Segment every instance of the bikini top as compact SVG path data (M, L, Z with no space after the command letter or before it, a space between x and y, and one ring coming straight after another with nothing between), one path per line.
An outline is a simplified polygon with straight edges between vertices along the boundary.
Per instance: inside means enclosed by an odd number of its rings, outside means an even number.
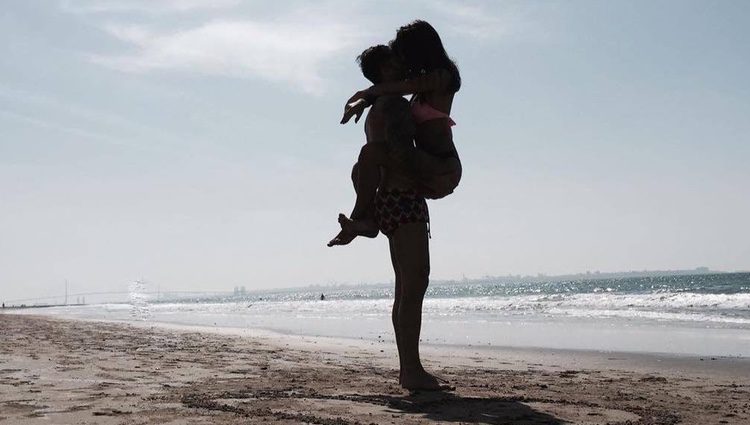
M448 118L449 126L454 126L456 125L455 121L450 118L449 114L438 110L433 107L426 102L415 100L411 100L411 112L414 119L417 124L420 124L426 121L441 118Z

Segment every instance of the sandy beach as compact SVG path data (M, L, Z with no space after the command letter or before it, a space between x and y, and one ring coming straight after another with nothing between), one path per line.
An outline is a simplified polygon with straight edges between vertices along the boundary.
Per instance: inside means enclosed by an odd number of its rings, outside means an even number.
M397 385L397 358L392 344L350 340L306 337L239 330L195 328L71 320L25 315L1 314L0 319L0 424L217 424L256 423L377 424L384 423L609 424L750 424L750 360L737 358L687 357L547 350L428 346L422 351L428 368L457 386L454 392L409 394Z

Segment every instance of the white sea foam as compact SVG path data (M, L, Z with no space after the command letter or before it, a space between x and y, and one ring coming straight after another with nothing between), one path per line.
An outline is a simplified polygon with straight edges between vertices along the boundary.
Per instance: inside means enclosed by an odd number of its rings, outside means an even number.
M656 321L695 322L750 326L750 294L700 294L690 293L622 294L601 292L584 294L573 294L467 297L459 298L429 298L425 300L424 312L427 317L458 319L465 317L474 320L501 320L505 318L522 316L543 318L566 317L593 318L617 318L629 320ZM156 314L177 314L181 315L194 313L223 314L253 317L274 316L278 317L344 319L356 317L384 317L391 314L392 299L376 299L264 301L150 304L147 311Z
M575 294L536 294L501 296L427 298L424 304L425 326L422 333L425 340L437 343L516 346L533 346L559 348L638 351L750 356L750 297L744 293L722 295L690 293L626 294L602 291L597 293ZM148 320L157 322L216 327L266 329L314 336L321 335L371 339L375 342L391 331L390 317L393 300L389 298L362 299L294 300L246 300L155 303L148 300L143 285L133 285L130 303L58 307L26 311L35 314L47 314L94 319L121 320Z
M137 280L130 283L128 289L131 307L131 316L137 320L147 320L150 316L149 301L147 293L147 284L143 281Z

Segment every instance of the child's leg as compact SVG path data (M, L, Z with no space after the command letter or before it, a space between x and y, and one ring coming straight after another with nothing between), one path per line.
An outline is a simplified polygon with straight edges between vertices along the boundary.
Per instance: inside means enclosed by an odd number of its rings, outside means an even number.
M384 144L376 143L368 143L363 146L359 154L356 188L357 195L354 207L350 216L350 220L360 220L366 217L373 207L375 195L381 179L380 166L388 166L389 160Z
M389 158L384 145L379 143L367 143L361 149L355 173L353 169L353 178L357 195L354 208L349 218L343 214L339 214L338 220L342 230L334 239L329 242L328 246L347 244L357 236L363 236L372 238L376 237L379 231L374 215L374 201L381 178L380 166L389 166Z
M374 205L371 201L371 205L365 210L363 215L355 222L348 218L343 214L339 214L338 220L342 230L327 244L329 247L337 245L345 245L351 242L357 236L376 237L379 231L375 222ZM359 199L360 187L360 161L353 165L351 176L357 199ZM362 157L362 153L364 146L359 156ZM378 182L379 180L379 168L378 171ZM377 184L374 190L377 191Z
M352 170L351 177L354 189L355 189L355 194L359 193L358 186L359 188L359 162L354 164ZM370 207L365 213L363 220L370 220L374 221L375 219L374 203Z
M375 221L374 200L375 195L380 182L380 167L376 165L375 169L376 175L372 176L363 176L363 159L368 162L372 157L371 148L365 148L368 146L375 146L375 144L370 143L363 146L361 150L359 160L354 166L352 170L352 180L356 194L355 208L348 219L344 214L339 214L338 220L342 228L342 232L355 236L363 236L371 238L376 237L379 231ZM367 190L372 191L371 197L369 201L369 205L362 201L363 196L363 186ZM365 172L373 173L369 168L369 164L365 164ZM370 179L375 179L375 186L371 188L371 183ZM359 204L359 212L357 209Z

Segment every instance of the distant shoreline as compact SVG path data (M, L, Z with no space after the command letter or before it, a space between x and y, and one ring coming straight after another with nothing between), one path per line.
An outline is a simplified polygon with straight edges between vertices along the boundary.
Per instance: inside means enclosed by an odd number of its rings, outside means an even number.
M43 308L62 307L83 306L88 304L78 303L70 303L68 304L50 304L28 305L24 304L18 305L7 305L1 308L3 310L11 310L32 309Z
M698 267L694 269L676 270L654 270L615 272L591 272L561 275L520 275L488 276L476 278L450 279L430 279L430 286L497 283L532 283L577 282L612 279L645 278L660 278L674 276L699 276L745 274L749 275L750 271L722 271L712 270L705 267ZM252 289L239 292L236 287L235 291L197 291L182 290L172 291L164 289L157 291L145 291L140 294L152 296L157 295L157 303L160 296L169 301L176 301L182 299L190 299L191 296L203 298L207 297L222 298L241 296L242 297L281 293L301 292L306 291L324 293L328 291L347 289L387 288L392 286L394 282L365 282L361 283L336 283L324 285L314 284L303 286ZM62 299L63 295L46 297L17 299L5 301L6 308L36 308L99 304L103 301L94 301L89 303L65 304L61 303L32 305L27 303L19 305L19 301L29 301L49 299ZM71 296L84 296L111 295L107 292L86 292L71 294ZM128 297L128 292L116 291L110 294ZM129 302L123 300L106 302ZM170 295L179 295L171 299ZM8 302L15 303L9 306Z

